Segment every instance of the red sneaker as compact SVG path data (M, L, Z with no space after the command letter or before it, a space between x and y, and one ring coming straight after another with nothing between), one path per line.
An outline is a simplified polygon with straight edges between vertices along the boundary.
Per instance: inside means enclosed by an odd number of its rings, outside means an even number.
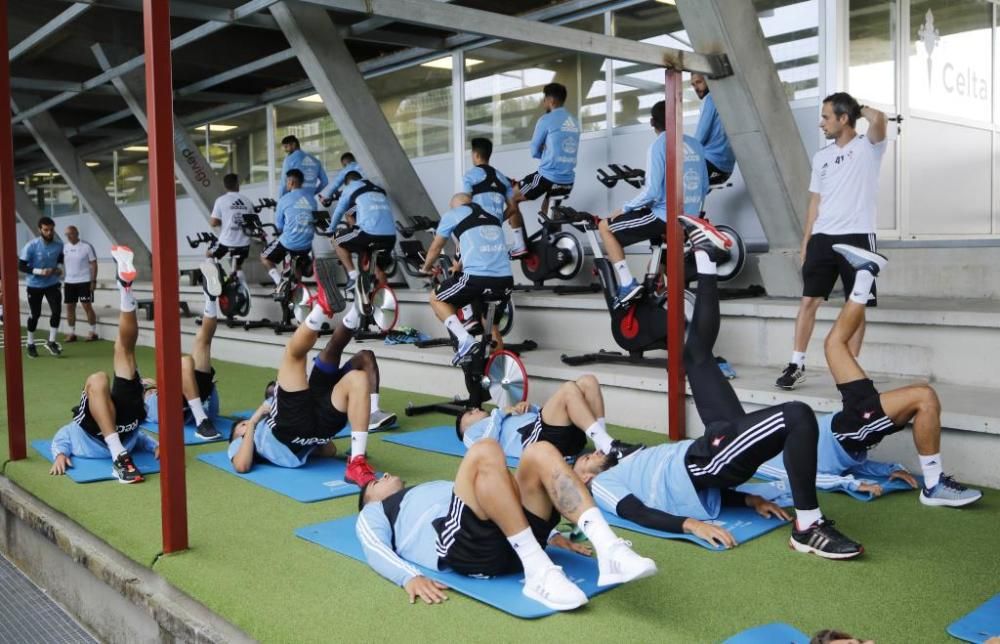
M363 454L352 458L348 463L344 479L345 481L352 483L362 488L368 483L377 478L375 472Z

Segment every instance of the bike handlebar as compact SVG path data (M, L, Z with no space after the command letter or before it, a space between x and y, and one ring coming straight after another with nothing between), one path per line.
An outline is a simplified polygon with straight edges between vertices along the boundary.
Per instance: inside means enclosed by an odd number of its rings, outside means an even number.
M430 219L420 215L411 217L413 224L409 226L405 226L400 222L396 220L395 225L399 234L408 239L418 232L423 231L427 231L436 229L439 222Z
M252 206L255 213L259 213L265 209L272 209L276 207L277 201L273 199L269 198L261 198L256 205Z
M597 171L597 179L604 185L609 188L613 188L619 181L623 181L636 188L642 188L645 182L645 171L641 169L634 169L627 165L609 164L608 168L610 172L600 168Z
M206 243L211 244L217 242L217 238L215 234L211 232L201 232L196 235L193 240L190 235L185 237L191 248L196 248L201 245Z

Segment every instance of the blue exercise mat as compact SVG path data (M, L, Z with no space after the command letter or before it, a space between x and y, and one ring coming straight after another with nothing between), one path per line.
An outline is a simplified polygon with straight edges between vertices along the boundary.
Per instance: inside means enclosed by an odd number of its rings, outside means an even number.
M718 519L711 521L711 523L728 530L740 545L789 523L779 519L761 517L750 507L724 507ZM681 533L670 533L647 528L607 512L603 512L609 524L613 526L661 538L686 540L714 551L722 551L726 548L713 546L708 542L691 534Z
M439 426L388 436L382 439L386 442L405 446L421 450L454 456L461 458L466 454L467 449L463 443L457 439L453 425ZM518 458L506 457L508 467L516 468L519 462Z
M1000 594L993 597L965 616L949 625L946 632L953 637L964 641L980 644L992 637L1000 637Z
M249 473L238 474L233 468L226 450L199 455L197 459L224 471L301 502L307 503L356 494L360 488L343 480L346 469L346 462L338 458L315 458L308 461L304 466L297 468L286 468L264 463L255 464Z
M864 476L863 480L881 485L883 491L882 496L893 492L914 491L920 488L914 488L901 479L890 479L886 477L874 477ZM824 489L816 488L820 492L836 492L845 493L858 501L869 502L878 498L870 493L851 490L845 485L832 488ZM786 489L784 482L775 479L766 473L758 470L754 476L761 479L773 481L776 486L786 494L779 499L769 499L780 505L792 505L790 490ZM923 485L923 478L918 475L913 475L919 485ZM741 486L738 490L742 491L745 486Z
M208 440L200 438L196 434L196 427L192 425L184 425L184 445L194 445L207 444L224 440L228 440L235 422L227 417L220 416L212 420L214 425L220 434L219 438ZM141 424L140 428L155 434L159 434L159 423L146 421Z
M253 410L245 410L227 414L228 417L233 419L234 423L243 420L248 420L256 410L252 409ZM335 438L343 438L348 437L351 431L351 426L348 424L335 435ZM399 427L398 422L394 422L392 425L375 430L370 431L372 434L396 429Z
M99 481L116 480L112 472L112 462L110 458L86 458L71 456L73 467L67 469L66 475L77 483L87 483ZM160 469L160 465L154 454L146 451L139 451L131 453L134 464L143 475L158 473ZM35 440L30 444L37 451L50 463L54 462L51 452L51 440Z
M731 637L723 642L723 644L809 644L811 638L797 629L785 623L771 623L746 630Z
M450 589L520 618L531 619L547 616L556 612L522 595L523 574L506 575L489 579L474 578L453 572L443 572L415 566L427 577L447 585ZM296 536L362 562L366 562L363 550L356 536L355 527L357 514L301 528L295 531ZM614 587L597 588L598 560L562 549L549 547L547 552L555 564L561 566L566 574L589 598Z

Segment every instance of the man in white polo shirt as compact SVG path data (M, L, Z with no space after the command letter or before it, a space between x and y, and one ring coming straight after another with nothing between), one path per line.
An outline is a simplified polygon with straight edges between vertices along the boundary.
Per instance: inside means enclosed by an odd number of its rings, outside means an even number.
M794 348L791 360L775 383L776 387L790 390L804 380L806 349L813 331L817 309L829 296L840 277L846 299L853 288L855 271L845 259L833 250L834 244L844 244L875 251L878 182L881 162L886 148L886 115L876 109L861 105L846 92L838 92L825 98L822 105L820 127L831 144L819 150L813 157L809 202L801 254L804 288L795 326ZM848 344L855 356L859 355L864 333L863 322ZM857 134L855 124L859 116L870 123L865 135ZM868 306L876 306L874 289L869 297Z
M95 250L91 244L80 239L78 229L70 224L65 231L66 242L63 246L64 264L65 271L64 294L68 332L64 342L76 342L76 306L78 301L83 308L89 325L89 331L86 342L98 340L95 312L92 305L98 268Z

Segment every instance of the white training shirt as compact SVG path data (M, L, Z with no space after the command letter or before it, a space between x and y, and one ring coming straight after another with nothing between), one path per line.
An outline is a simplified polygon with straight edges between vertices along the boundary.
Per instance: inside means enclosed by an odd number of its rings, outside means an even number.
M92 245L85 241L81 240L75 244L64 242L63 247L65 278L65 283L72 284L91 283L91 278L90 262L96 261L96 254Z
M249 246L251 239L242 231L243 215L253 213L252 203L250 199L238 192L228 192L216 199L211 217L222 220L218 243L230 247L236 247Z
M881 160L887 147L887 140L873 144L865 135L858 135L842 148L833 142L814 154L809 191L820 195L818 215L811 234L843 235L848 234L872 234L876 232L878 186Z

